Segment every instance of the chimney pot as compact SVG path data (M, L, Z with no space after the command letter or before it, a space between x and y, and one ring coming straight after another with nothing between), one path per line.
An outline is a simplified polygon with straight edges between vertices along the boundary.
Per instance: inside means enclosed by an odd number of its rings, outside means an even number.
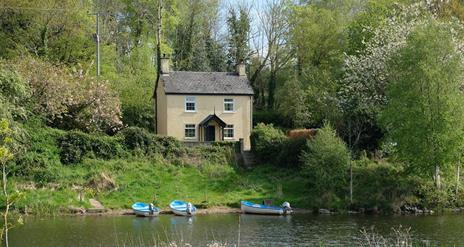
M166 58L166 54L163 54L163 55L160 60L161 64L161 74L166 75L168 75L170 72L170 60L167 56Z

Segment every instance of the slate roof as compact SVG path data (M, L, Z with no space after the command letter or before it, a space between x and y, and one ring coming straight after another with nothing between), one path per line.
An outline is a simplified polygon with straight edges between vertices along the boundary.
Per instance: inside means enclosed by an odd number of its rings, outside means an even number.
M169 75L162 75L161 78L164 82L164 87L166 94L207 94L230 95L254 95L253 91L246 76L239 76L235 73L229 72L201 72L179 71L169 72Z

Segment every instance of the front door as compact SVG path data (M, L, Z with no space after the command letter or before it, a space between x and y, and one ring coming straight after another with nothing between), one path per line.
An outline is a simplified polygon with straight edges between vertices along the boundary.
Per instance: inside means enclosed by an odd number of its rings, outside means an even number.
M207 126L205 132L205 141L215 141L215 126Z

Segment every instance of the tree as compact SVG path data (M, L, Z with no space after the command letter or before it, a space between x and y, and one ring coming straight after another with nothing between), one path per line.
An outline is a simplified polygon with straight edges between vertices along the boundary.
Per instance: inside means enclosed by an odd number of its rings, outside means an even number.
M449 27L432 19L418 26L407 39L405 44L392 59L389 63L391 69L387 91L388 102L381 114L381 121L392 142L396 144L399 158L407 163L411 169L421 175L433 175L437 188L440 188L440 169L446 170L451 163L455 162L462 144L464 112L464 98L461 90L463 75L463 57L455 43Z
M22 0L7 0L2 3L4 7L0 11L0 38L4 41L0 46L0 56L8 58L15 57L19 55L30 54L54 61L58 61L67 64L74 65L82 61L89 62L93 56L94 48L91 34L94 28L92 16L87 14L92 10L92 6L88 1L58 0L39 0L34 2Z
M249 45L250 31L250 18L248 12L244 6L239 6L238 11L230 7L227 19L228 31L228 55L229 61L231 65L235 65L243 61L244 62L248 60L250 51ZM229 70L233 70L230 67Z
M290 16L290 3L285 0L271 0L268 4L266 9L260 17L261 19L262 26L267 43L267 58L269 61L269 70L270 70L268 82L268 96L267 105L269 109L274 109L275 105L275 93L277 86L277 74L290 60L293 56L288 42L289 34L289 23L288 19ZM259 73L258 69L255 73ZM252 79L253 80L253 74Z
M303 151L300 158L303 164L303 172L307 177L312 189L320 196L320 203L325 203L329 200L335 199L334 196L336 197L342 195L343 190L347 187L347 174L350 157L349 151L345 144L337 135L334 129L326 122L323 128L319 129L315 137L308 140L306 150Z
M379 148L379 143L383 136L378 120L380 110L387 104L386 90L391 72L388 63L394 54L405 45L407 37L415 28L429 19L437 19L434 2L421 2L408 5L398 5L394 8L385 12L386 18L377 20L378 17L371 17L376 20L368 26L358 23L349 28L351 36L360 31L361 27L356 27L356 25L362 25L362 33L356 34L363 36L358 38L350 37L350 46L353 54L345 57L344 61L343 76L339 81L340 85L337 95L339 106L343 114L343 122L338 128L346 140L351 139L354 149L366 149L373 150ZM454 23L449 26L458 31L460 25ZM460 32L456 32L456 41L461 39L457 37ZM357 39L362 39L361 44L357 44ZM381 4L376 8L384 9Z
M292 126L295 128L302 128L310 126L311 122L311 113L308 108L307 98L307 92L303 88L302 83L295 78L289 80L279 89L277 94L278 98L285 99L279 105L277 109L281 114L291 121ZM287 96L292 95L292 98Z
M11 69L17 71L26 82L31 91L32 109L34 113L44 116L49 125L66 129L79 129L87 131L100 131L113 132L121 127L121 116L120 103L119 99L109 87L107 82L103 81L98 81L94 78L81 73L83 71L73 71L63 67L56 66L38 59L26 58L21 60L9 61L12 64Z
M8 120L4 119L0 119L0 164L2 168L2 201L5 203L2 205L5 209L2 213L3 223L2 230L0 236L0 240L5 243L5 247L9 245L8 238L8 231L15 225L9 222L9 211L11 207L15 202L19 200L22 195L20 192L9 193L8 188L8 183L7 179L8 173L7 167L9 163L13 158L13 154L10 148L13 142L12 135L12 131L9 126ZM17 223L22 223L22 219L18 218Z

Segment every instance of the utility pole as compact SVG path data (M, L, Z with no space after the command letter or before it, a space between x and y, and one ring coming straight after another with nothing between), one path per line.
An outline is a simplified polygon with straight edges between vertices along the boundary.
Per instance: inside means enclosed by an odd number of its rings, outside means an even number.
M157 114L158 114L157 90L160 78L161 70L161 48L162 26L162 0L158 0L158 10L157 23L158 21L157 33L156 40L157 38L156 51L157 71L157 75L153 97L155 102L154 127L154 131L156 135L157 134L158 122Z
M100 29L99 20L100 14L97 8L96 17L96 38L95 36L96 42L96 69L97 79L99 79L100 75ZM98 5L98 2L97 3ZM98 9L98 6L97 7Z
M349 158L350 176L350 203L352 206L353 202L353 174L352 163L351 159L352 159L351 155L352 151L351 142L351 120L350 118L348 123L349 133L349 152L350 156Z

